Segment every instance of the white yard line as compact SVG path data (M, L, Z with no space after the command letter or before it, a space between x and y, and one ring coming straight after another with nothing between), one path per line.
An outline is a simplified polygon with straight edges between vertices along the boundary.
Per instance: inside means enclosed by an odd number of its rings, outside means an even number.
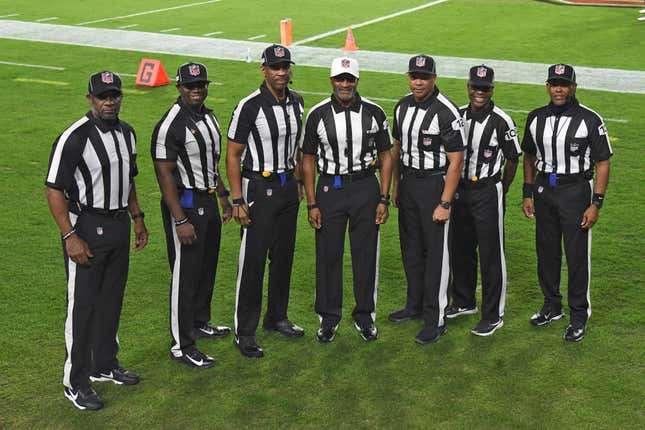
M209 36L218 35L223 33L223 31L214 31L216 32L212 32L204 34L202 35L207 37Z
M0 38L141 52L239 61L246 62L248 57L259 59L261 53L266 46L266 42L221 39L90 27L82 27L7 20L0 27ZM497 82L544 85L545 77L549 64L490 59L435 56L439 78L465 79L471 66L484 63L494 68ZM587 67L573 64L577 71L579 88L625 93L645 94L645 71ZM371 51L356 51L350 54L359 61L362 71L398 74L403 78L407 68L409 58L415 54ZM328 69L333 58L347 53L339 49L294 46L292 50L292 57L298 66L310 66Z
M266 37L266 34L262 34L254 36L248 38L247 40L253 40L260 39Z
M126 73L116 72L114 72L120 76L133 77L137 77L137 74Z
M37 22L46 22L55 20L60 19L57 17L45 17L47 18L43 18L35 20Z
M2 18L6 18L11 17L18 16L21 14L15 13L12 14L0 15L0 19Z
M58 81L44 80L40 79L22 78L14 78L14 81L19 82L32 83L36 83L48 85L63 86L69 85L69 83L68 82Z
M176 28L171 28L160 30L161 33L173 32L174 31L180 30L180 28L178 27L174 27Z
M201 5L215 3L223 0L207 0L209 1L204 1L171 7L152 10L140 12L132 14L114 17L105 18L96 20L82 22L77 24L75 24L80 26L90 24L133 17L138 16L151 14L163 12L173 10L191 7Z
M15 66L23 67L38 68L61 71L65 70L65 67L51 66L34 64L20 63L5 61L0 61L0 64Z
M125 29L135 27L140 25L138 24L127 24L129 25L125 25L117 27L117 28L121 29Z
M298 45L321 39L329 36L347 31L348 26L354 29L362 27L389 19L420 10L448 1L449 0L437 0L416 7L400 11L389 15L383 16L367 21L350 25L337 29L313 36L294 42L293 45Z

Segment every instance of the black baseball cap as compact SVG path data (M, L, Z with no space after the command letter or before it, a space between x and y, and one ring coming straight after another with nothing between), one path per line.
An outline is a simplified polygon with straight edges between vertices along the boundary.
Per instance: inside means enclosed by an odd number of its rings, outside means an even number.
M190 63L185 63L179 66L177 70L176 81L177 85L182 85L194 82L209 82L207 68L203 64L195 62L188 62Z
M412 57L409 61L408 73L417 73L432 74L436 74L435 63L434 59L431 57L423 54Z
M572 83L576 83L576 75L574 70L572 66L567 64L555 64L550 66L548 70L548 76L547 81L548 83L554 80L563 80L568 81Z
M88 84L88 93L95 96L110 91L117 91L122 94L122 81L118 74L108 71L101 71L91 75Z
M486 65L480 65L478 66L474 66L470 68L469 79L469 85L478 87L494 88L494 70Z
M264 66L269 66L280 63L287 62L291 64L295 64L291 59L291 55L289 50L285 46L274 44L264 49L261 59Z

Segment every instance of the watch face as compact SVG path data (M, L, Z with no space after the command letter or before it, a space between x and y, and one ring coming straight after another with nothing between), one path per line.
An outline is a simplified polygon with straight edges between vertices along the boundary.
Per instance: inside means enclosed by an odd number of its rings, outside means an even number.
M449 209L451 205L450 204L449 202L443 201L440 204L443 208L448 209Z

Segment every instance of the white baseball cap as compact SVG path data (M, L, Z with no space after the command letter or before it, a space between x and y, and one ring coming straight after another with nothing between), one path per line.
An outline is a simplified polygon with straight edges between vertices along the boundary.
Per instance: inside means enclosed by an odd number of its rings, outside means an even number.
M349 74L359 79L359 69L358 62L356 59L345 57L339 57L341 58L336 58L332 61L330 77L338 76L344 74Z

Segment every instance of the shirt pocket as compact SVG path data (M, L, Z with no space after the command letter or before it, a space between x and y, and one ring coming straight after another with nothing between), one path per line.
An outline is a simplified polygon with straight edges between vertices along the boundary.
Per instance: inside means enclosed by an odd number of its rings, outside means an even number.
M587 149L588 143L587 138L571 138L566 141L566 147L569 154L575 156L579 156L585 153Z
M418 144L420 151L431 152L439 152L441 145L441 139L439 134L421 133L419 136L419 140Z

